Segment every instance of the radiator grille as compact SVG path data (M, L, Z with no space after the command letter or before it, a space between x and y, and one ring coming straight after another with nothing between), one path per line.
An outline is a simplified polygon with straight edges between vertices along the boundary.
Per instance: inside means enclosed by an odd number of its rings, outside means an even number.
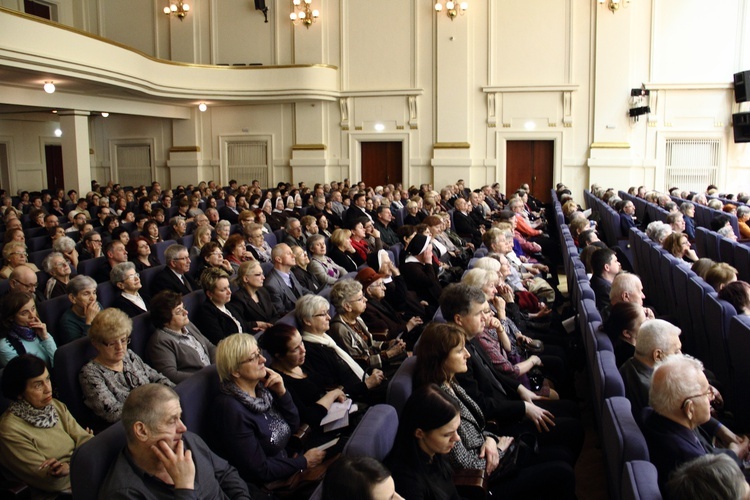
M235 179L241 184L245 183L249 184L253 180L258 180L261 186L268 186L268 143L265 141L236 141L231 142L227 142L227 168L229 179Z
M716 184L720 161L721 141L717 139L667 139L666 144L666 170L664 191L677 185L680 189L700 192L704 191L709 184Z
M151 149L149 144L132 144L128 145L116 145L116 155L118 178L119 184L129 186L150 185L152 181Z

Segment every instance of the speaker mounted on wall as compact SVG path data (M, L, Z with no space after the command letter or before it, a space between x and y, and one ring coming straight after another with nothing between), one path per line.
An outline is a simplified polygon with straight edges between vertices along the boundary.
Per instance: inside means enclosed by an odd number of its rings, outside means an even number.
M732 115L733 120L734 140L735 143L746 143L750 142L750 112L740 112Z
M746 71L740 72L734 74L734 94L736 103L740 103L748 101L748 86L750 86L750 70Z

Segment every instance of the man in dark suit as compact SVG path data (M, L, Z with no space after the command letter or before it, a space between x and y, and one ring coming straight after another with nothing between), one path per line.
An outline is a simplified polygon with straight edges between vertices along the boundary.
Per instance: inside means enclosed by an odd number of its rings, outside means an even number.
M166 248L165 255L165 268L153 277L151 288L151 296L154 296L163 290L167 289L185 295L200 288L199 286L188 274L190 267L190 259L188 249L182 245L174 244Z
M366 212L366 197L364 193L358 193L352 198L351 205L342 216L344 227L349 228L353 227L357 220L358 220L364 216L365 217L372 221L372 217Z
M265 279L264 286L269 292L276 311L280 314L285 314L295 309L297 299L303 295L313 293L298 282L297 278L291 273L292 267L296 265L296 261L293 252L289 246L283 242L275 246L272 251L272 257L274 268Z
M220 219L224 220L228 220L232 224L237 224L238 222L239 212L237 208L236 197L233 195L228 195L226 198L225 205L219 209L219 213Z
M475 221L470 216L468 212L467 201L462 198L457 198L454 203L455 208L453 218L454 228L457 234L464 238L470 239L477 249L482 243L483 228L476 225Z
M486 417L497 421L502 435L518 435L524 432L535 432L540 445L548 452L573 466L583 446L584 430L579 418L576 405L571 400L543 401L516 380L497 372L488 356L476 338L485 328L485 311L490 310L485 295L480 288L457 283L445 288L440 300L441 310L445 319L463 329L466 340L465 348L470 352L466 373L457 375L457 381L472 399L479 405Z
M704 373L702 364L696 359L680 354L674 354L656 366L652 375L649 396L650 408L646 408L643 413L643 432L648 444L651 461L656 467L659 475L659 484L662 492L671 472L681 464L703 455L723 453L729 455L741 468L743 460L748 456L748 445L750 441L747 437L739 438L737 442L724 442L725 448L715 447L706 436L697 427L708 422L711 416L711 402L714 397L714 393Z

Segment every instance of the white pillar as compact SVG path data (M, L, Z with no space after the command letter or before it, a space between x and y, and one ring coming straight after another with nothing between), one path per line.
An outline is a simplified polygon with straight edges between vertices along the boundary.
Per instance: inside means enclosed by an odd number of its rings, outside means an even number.
M91 190L91 174L90 151L88 117L91 114L87 111L72 110L59 112L62 137L63 170L66 187L73 186L77 189L79 196L83 196Z

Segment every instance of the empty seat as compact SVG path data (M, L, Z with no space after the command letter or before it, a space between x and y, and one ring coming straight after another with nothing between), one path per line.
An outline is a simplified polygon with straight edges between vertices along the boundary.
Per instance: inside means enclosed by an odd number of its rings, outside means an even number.
M649 461L648 447L645 440L632 415L630 403L625 397L614 397L605 400L603 407L602 419L602 436L605 458L607 463L608 479L612 499L620 498L623 471L627 462L638 460Z
M710 348L711 361L709 365L715 375L725 387L723 395L727 408L731 408L734 401L733 392L731 388L732 367L729 356L727 343L730 321L737 313L734 307L729 303L718 298L717 293L711 292L704 297L704 313L707 327L706 332ZM704 357L700 357L705 361Z
M662 497L658 485L658 472L656 468L652 463L642 460L635 460L626 462L623 468L621 482L621 500L661 500Z
M71 413L82 427L89 427L95 430L103 429L109 425L93 413L84 403L83 393L78 378L80 371L97 353L88 338L80 338L58 348L54 355L53 379L57 388L59 400L66 404Z

